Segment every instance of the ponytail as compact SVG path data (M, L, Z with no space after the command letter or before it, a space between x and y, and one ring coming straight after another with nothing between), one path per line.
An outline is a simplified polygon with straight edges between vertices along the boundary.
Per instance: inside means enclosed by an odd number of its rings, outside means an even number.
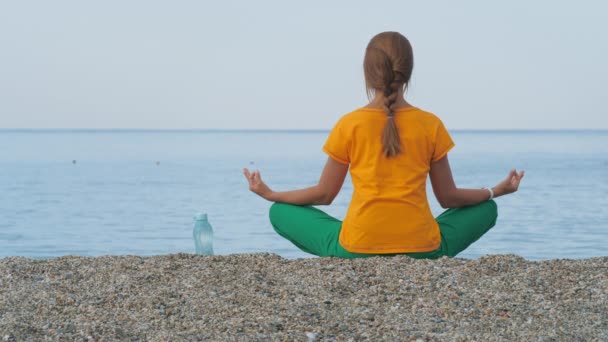
M400 135L394 119L396 102L400 87L406 88L410 80L413 67L413 57L412 48L408 40L398 32L383 32L373 37L366 49L364 64L365 81L368 96L377 92L382 92L384 98L383 109L388 117L381 136L383 155L388 158L397 156L402 150Z

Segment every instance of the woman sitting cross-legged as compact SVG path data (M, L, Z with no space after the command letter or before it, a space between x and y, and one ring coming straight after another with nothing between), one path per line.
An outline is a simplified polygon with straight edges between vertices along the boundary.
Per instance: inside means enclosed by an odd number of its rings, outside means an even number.
M456 188L447 155L454 144L441 120L433 114L411 105L403 98L413 70L413 54L409 41L398 32L384 32L373 37L366 49L364 60L365 81L371 100L365 107L359 108L341 117L331 131L323 148L328 157L318 184L305 189L282 192L272 191L262 180L259 171L243 170L251 191L274 203L270 210L270 221L277 233L289 240L302 250L315 255L348 258L366 257L378 255L405 254L415 258L453 257L465 249L495 225L497 217L497 207L492 198L516 192L525 172L510 171L506 179L489 189L468 189ZM341 189L349 167L354 189L347 213L343 222L310 205L329 205ZM426 177L429 175L435 196L442 207L449 208L436 218L432 216L426 193Z

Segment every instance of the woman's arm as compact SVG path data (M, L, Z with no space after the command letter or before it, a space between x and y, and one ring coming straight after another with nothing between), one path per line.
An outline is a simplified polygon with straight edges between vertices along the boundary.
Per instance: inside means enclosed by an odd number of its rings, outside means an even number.
M329 157L327 161L317 185L303 189L283 192L274 192L262 181L261 176L258 170L251 172L246 168L243 171L249 183L249 187L251 191L270 201L299 205L330 205L339 192L343 184L349 165L340 163Z
M447 155L445 157L435 162L431 163L430 173L429 173L434 193L440 205L444 208L454 208L474 205L489 199L491 193L486 189L463 189L457 188L454 182ZM524 171L517 173L515 169L512 169L507 178L492 188L495 197L497 197L517 191L520 182L524 175Z

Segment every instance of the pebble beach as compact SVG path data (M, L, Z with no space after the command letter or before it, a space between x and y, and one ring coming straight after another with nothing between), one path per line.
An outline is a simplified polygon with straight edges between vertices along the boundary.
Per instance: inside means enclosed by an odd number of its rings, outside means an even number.
M0 340L149 341L347 341L369 340L430 341L608 341L608 257L530 261L514 255L492 255L473 260L450 258L435 260L417 260L402 256L347 260L333 258L285 259L277 255L263 253L216 256L202 256L191 254L173 254L147 257L131 256L112 256L90 257L70 256L41 260L18 257L0 258Z

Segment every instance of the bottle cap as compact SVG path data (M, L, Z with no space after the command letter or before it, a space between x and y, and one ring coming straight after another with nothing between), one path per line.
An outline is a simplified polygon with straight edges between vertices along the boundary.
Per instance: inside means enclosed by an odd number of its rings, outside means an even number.
M195 214L194 218L196 221L200 221L207 220L207 214L205 213L200 213L196 215Z

